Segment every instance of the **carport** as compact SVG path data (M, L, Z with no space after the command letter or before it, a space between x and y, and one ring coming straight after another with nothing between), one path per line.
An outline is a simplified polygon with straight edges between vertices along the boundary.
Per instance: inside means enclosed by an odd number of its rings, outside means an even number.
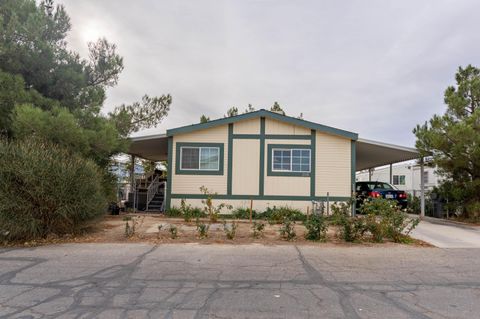
M392 165L396 163L417 159L420 159L421 176L423 176L424 168L424 159L416 149L387 143L359 138L356 143L356 171L369 170L369 175L371 178L371 170L376 167L389 165L390 170L389 173L389 181L392 185ZM425 213L425 196L424 191L425 187L423 178L421 178L421 217L424 217Z
M420 159L421 173L423 177L424 167L424 161L420 154L416 149L387 143L359 138L355 144L355 158L356 172L367 169L370 170L376 167L390 165L390 183L392 183L392 164L416 159ZM157 134L145 136L133 137L132 136L128 154L132 155L132 162L138 157L149 160L156 161L166 161L168 158L168 138L166 134ZM421 182L421 218L425 213L425 206L424 181L422 177Z

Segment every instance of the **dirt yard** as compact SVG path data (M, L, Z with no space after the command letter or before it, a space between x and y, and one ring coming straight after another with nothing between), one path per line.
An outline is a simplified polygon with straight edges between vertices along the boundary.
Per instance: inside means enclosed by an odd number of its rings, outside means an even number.
M232 244L247 244L256 243L266 245L288 245L293 243L297 245L301 244L328 246L350 246L401 245L390 242L376 243L366 241L359 243L347 243L336 237L336 227L329 226L327 242L314 242L304 239L305 228L299 221L295 226L296 237L292 242L281 238L279 231L281 225L271 225L264 220L265 228L261 237L253 238L252 224L247 220L234 220L237 224L236 235L233 240L227 238L222 220L216 223L210 223L208 219L200 219L201 222L209 225L208 238L200 238L195 221L186 222L181 218L169 218L162 215L145 214L125 215L116 216L105 216L103 220L94 225L90 231L84 235L78 236L50 237L45 240L26 242L21 245L30 246L70 242L91 243L107 243L148 242L157 244L166 243ZM135 223L134 235L126 236L126 216L132 218L129 222L130 227ZM177 237L172 239L169 225L174 225L177 229ZM413 240L413 246L430 246L421 241ZM231 224L233 220L228 219L226 224Z

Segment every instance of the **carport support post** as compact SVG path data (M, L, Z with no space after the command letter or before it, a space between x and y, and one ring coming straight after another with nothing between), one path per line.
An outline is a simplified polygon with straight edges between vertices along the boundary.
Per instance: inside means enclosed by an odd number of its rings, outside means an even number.
M393 172L392 165L394 164L390 164L389 169L389 183L392 184L393 182Z
M421 195L421 210L420 217L423 219L425 216L425 190L424 177L423 179L424 173L424 158L422 157L420 161L420 179L421 191L420 189Z
M135 175L135 159L136 159L134 155L131 155L131 159L130 178L130 188L132 193L133 201L133 209L135 213L136 205L136 194Z

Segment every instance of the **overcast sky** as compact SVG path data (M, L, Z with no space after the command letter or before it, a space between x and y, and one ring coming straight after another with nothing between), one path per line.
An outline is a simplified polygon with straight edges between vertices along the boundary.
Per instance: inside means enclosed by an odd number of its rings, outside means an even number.
M357 1L245 1L179 1L57 0L65 5L72 22L69 40L71 48L87 56L87 43L103 36L118 45L118 51L124 58L125 68L116 87L108 90L105 111L111 110L114 106L139 100L143 94L158 95L169 93L174 98L170 114L158 128L148 130L142 134L161 133L166 129L198 122L202 113L214 118L222 117L230 106L235 106L242 110L250 103L256 108L268 108L277 100L291 117L303 113L304 119L360 133L360 137L413 147L415 139L411 128L444 110L443 93L446 87L454 83L454 75L457 68L469 64L480 66L480 1L399 0Z

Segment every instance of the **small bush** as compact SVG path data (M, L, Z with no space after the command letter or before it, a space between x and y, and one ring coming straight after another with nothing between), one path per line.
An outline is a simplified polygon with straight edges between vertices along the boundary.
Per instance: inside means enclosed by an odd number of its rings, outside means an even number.
M103 215L106 211L108 200L103 182L103 174L94 162L71 153L55 145L34 140L17 141L9 142L0 138L0 240L23 240L39 238L44 238L51 234L62 235L80 232L91 222Z
M130 238L128 237L132 237L135 233L136 221L129 216L125 216L123 219L125 222L125 237ZM129 221L132 221L132 224L130 225Z
M169 227L169 229L170 235L172 239L176 239L178 236L178 228L174 225L171 224Z
M157 226L158 230L157 236L158 240L160 237L161 231L163 227L163 225L159 225Z
M234 220L229 226L228 223L224 222L223 225L225 234L228 239L232 240L234 239L236 235L237 224Z
M336 225L340 226L344 224L345 219L349 217L351 214L351 207L350 203L345 203L343 202L339 203L335 203L331 205L332 215L327 217L331 225Z
M328 226L325 219L322 215L318 215L317 214L310 216L310 217L304 224L307 230L305 237L307 240L318 241L326 241Z
M306 220L306 215L301 212L300 210L291 208L285 206L279 207L268 208L261 216L268 219L270 224L278 224L283 223L284 220L287 219L291 221L302 221Z
M296 238L296 233L294 228L295 224L295 221L293 221L289 220L291 219L285 218L279 231L282 238L287 240L290 241Z
M367 219L369 222L369 230L376 241L381 240L385 237L389 238L395 242L405 242L408 235L418 224L420 220L418 218L412 219L404 212L400 208L395 201L377 198L365 202L361 209L362 213L367 214Z
M168 217L173 218L177 217L181 217L182 215L182 210L176 207L171 207L171 208L166 210L165 212L165 216Z
M360 241L363 237L363 236L367 229L366 228L364 219L361 217L347 217L342 220L339 231L339 237L348 242L353 242Z
M265 228L265 223L261 222L254 221L252 227L253 233L253 237L255 238L259 238L263 236L263 232Z
M250 219L250 209L244 208L236 208L236 209L232 211L232 218L237 219ZM259 216L258 212L254 210L252 210L252 219L256 219L262 216Z
M211 222L217 222L221 211L224 208L232 210L230 209L234 208L230 205L223 203L218 204L220 205L214 205L213 201L213 197L217 194L209 191L205 186L200 186L200 190L205 196L206 197L202 202L204 205L204 210L205 212L208 216Z
M197 219L196 225L197 229L197 231L199 238L206 238L208 237L209 225L202 223Z

